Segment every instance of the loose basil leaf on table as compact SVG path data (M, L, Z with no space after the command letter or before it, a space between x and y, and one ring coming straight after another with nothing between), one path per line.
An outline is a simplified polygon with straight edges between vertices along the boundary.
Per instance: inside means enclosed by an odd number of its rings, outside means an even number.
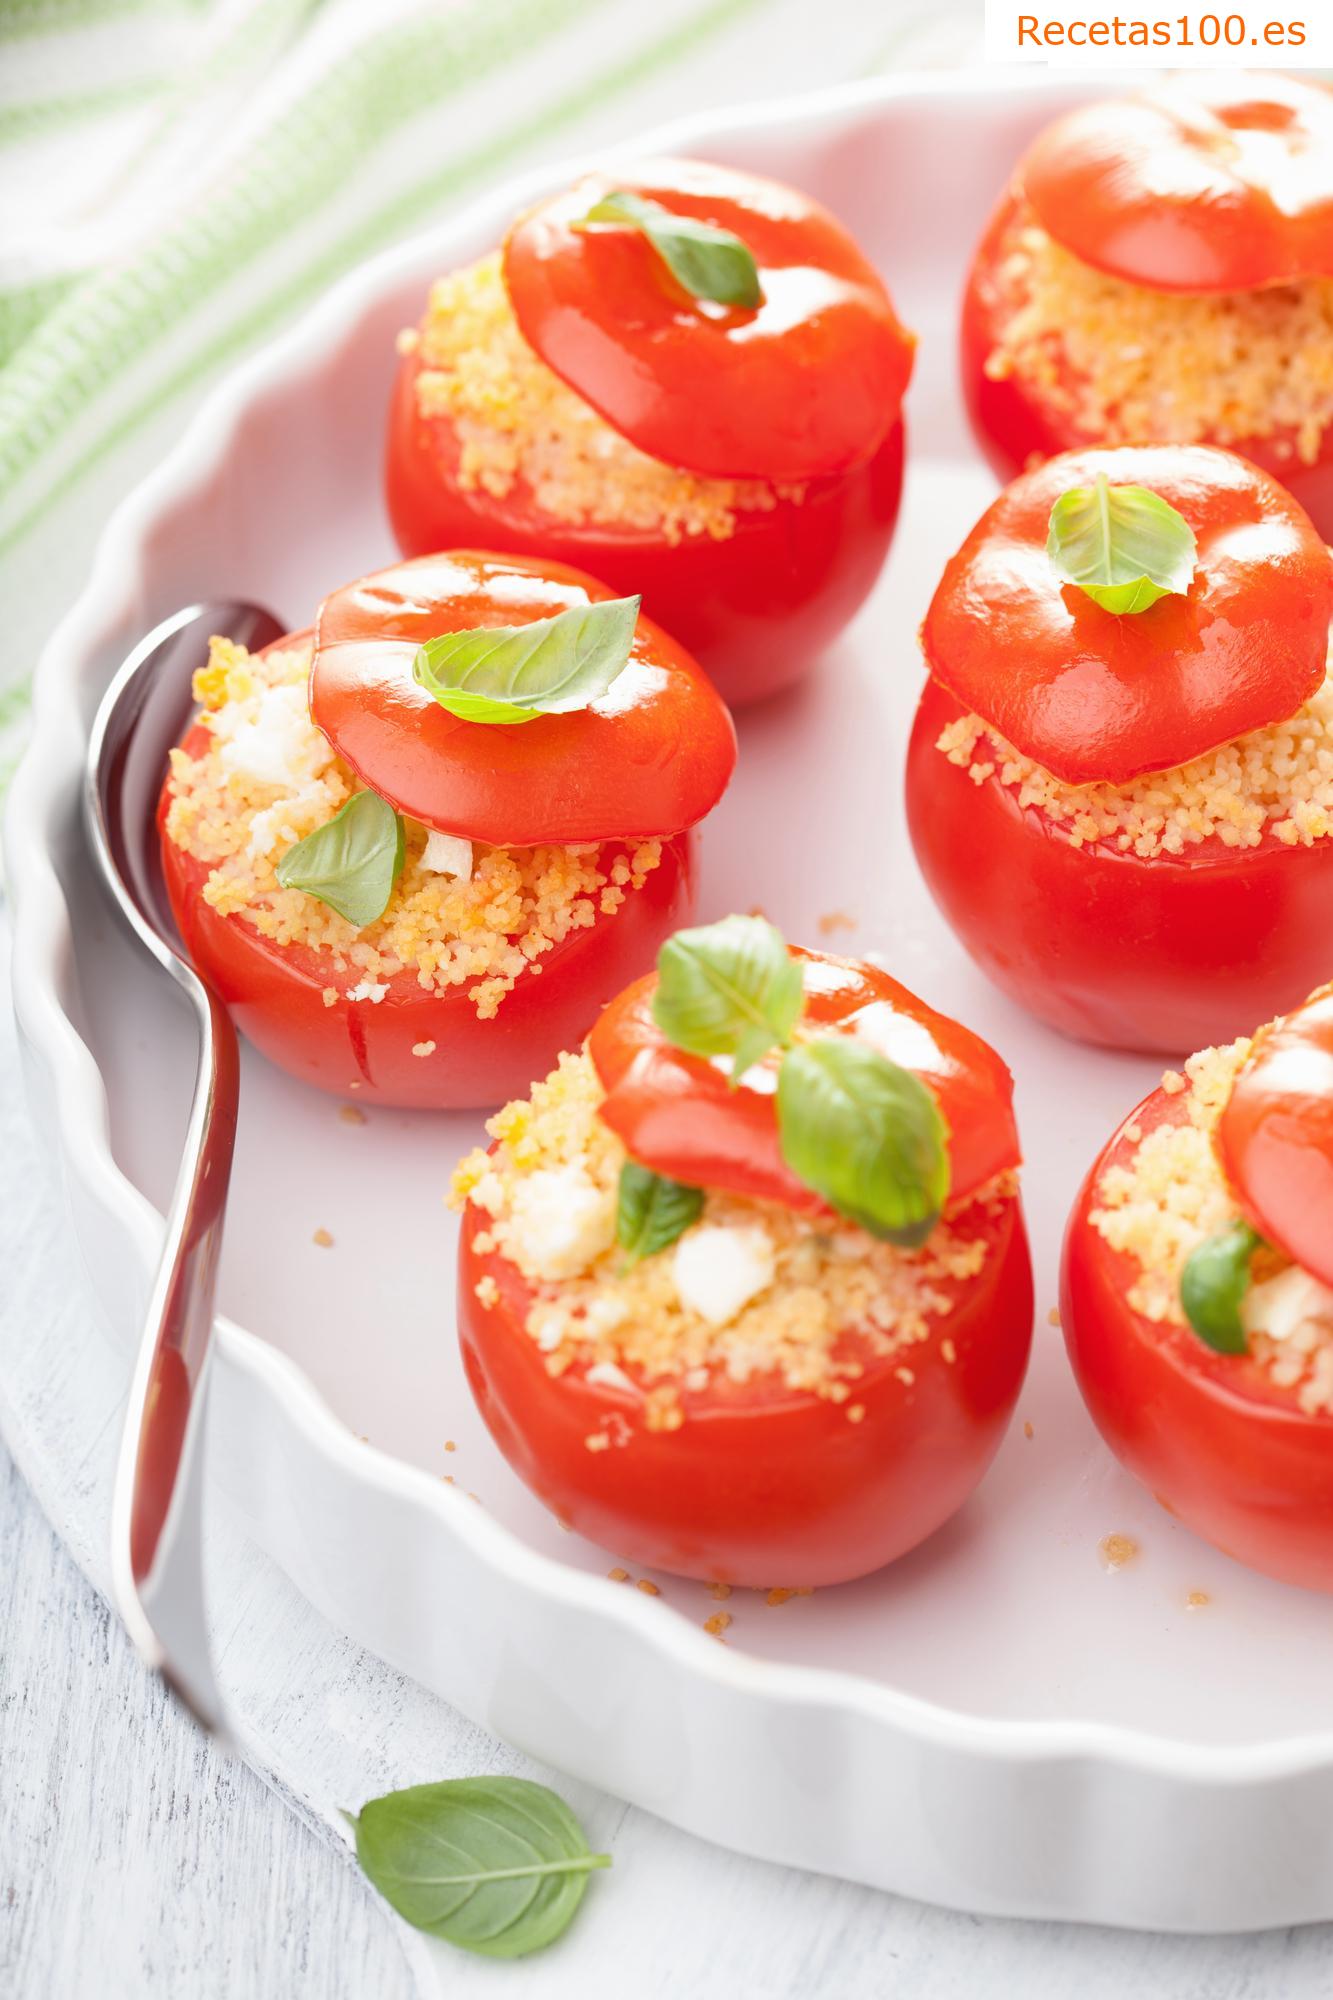
M628 1158L621 1168L618 1187L616 1226L617 1241L632 1264L669 1246L700 1216L704 1202L703 1191L656 1173Z
M591 1853L575 1815L556 1794L536 1782L510 1777L456 1779L406 1788L367 1802L358 1815L346 1815L355 1831L358 1863L374 1886L407 1922L462 1949L497 1958L514 1958L542 1949L564 1933L584 1896L589 1872L611 1866L610 1856Z
M1181 1303L1187 1319L1196 1336L1216 1351L1229 1354L1246 1353L1248 1340L1239 1309L1251 1282L1251 1260L1264 1241L1250 1225L1238 1219L1208 1237L1193 1250L1182 1270L1180 1288Z
M274 871L281 886L299 889L324 903L360 929L382 917L405 860L405 828L401 816L372 790L356 793L329 822L295 844L279 860Z
M799 1044L784 1055L778 1077L777 1114L782 1156L794 1173L842 1215L876 1237L909 1249L925 1242L939 1218L949 1189L947 1128L934 1097L918 1077L852 1036L822 1035Z
M667 1039L686 1052L703 1056L730 1055L732 1083L772 1048L787 1043L804 1004L800 962L792 959L780 932L762 917L733 915L711 925L679 931L663 946L658 958L658 983L653 1001L653 1019Z
M682 288L695 298L753 310L763 298L755 257L743 241L731 231L673 212L661 204L628 191L615 190L600 199L583 218L584 224L609 223L626 225L640 229Z
M420 646L413 661L413 679L445 709L461 719L487 724L524 724L542 715L585 709L610 688L629 662L641 598L634 596L572 606L562 612L517 627L499 626L436 635Z
M1166 595L1187 592L1197 560L1197 540L1185 519L1171 504L1147 488L1134 485L1112 486L1106 474L1100 471L1093 486L1071 488L1055 502L1050 516L1047 552L1059 575L1115 615L1134 615L1149 608Z

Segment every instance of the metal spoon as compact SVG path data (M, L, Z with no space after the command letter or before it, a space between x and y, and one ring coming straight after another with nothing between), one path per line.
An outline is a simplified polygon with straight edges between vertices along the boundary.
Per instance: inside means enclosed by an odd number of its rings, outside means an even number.
M191 676L206 659L208 636L219 632L254 650L280 636L283 628L268 612L243 602L219 602L185 608L156 627L138 645L114 678L97 711L88 750L84 798L86 830L101 873L125 921L191 1002L198 1020L200 1052L184 1154L166 1223L165 1238L134 1369L114 1490L112 1520L112 1578L115 1603L136 1647L207 1731L222 1729L222 1709L210 1659L202 1590L201 1439L219 1248L235 1140L239 1065L236 1033L220 998L185 957L165 890L154 814L171 747L181 739L192 711Z

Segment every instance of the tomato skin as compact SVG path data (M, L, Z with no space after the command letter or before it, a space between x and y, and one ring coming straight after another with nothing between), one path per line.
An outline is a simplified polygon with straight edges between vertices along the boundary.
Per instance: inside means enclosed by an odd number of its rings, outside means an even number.
M918 862L939 907L970 954L997 985L1038 1018L1076 1039L1111 1047L1181 1055L1202 1046L1228 1041L1301 1000L1328 970L1327 915L1333 893L1333 841L1289 848L1271 837L1256 849L1229 850L1216 841L1187 858L1136 856L1102 847L1077 849L1035 809L1020 809L1015 793L991 777L980 786L934 747L941 731L965 711L933 678L923 692L909 746L906 779L908 822Z
M1097 1160L1075 1204L1065 1237L1061 1290L1062 1325L1075 1377L1093 1420L1112 1452L1185 1525L1242 1563L1285 1582L1333 1593L1333 1417L1306 1414L1247 1359L1213 1352L1186 1327L1152 1323L1129 1307L1126 1295L1138 1272L1133 1259L1111 1248L1087 1219L1105 1167L1131 1148L1123 1126ZM1184 1093L1169 1098L1159 1089L1125 1122L1145 1132L1186 1117Z
M1243 1213L1256 1229L1327 1286L1333 1281L1333 987L1324 987L1299 1008L1260 1029L1219 1121L1216 1134L1217 1154Z
M992 1248L979 1277L944 1287L959 1300L939 1326L955 1344L956 1360L947 1364L935 1336L891 1358L872 1358L854 1392L866 1415L854 1425L840 1406L767 1377L682 1394L685 1422L673 1432L646 1429L640 1392L587 1384L580 1366L554 1378L523 1324L532 1294L516 1268L498 1253L479 1254L474 1241L489 1219L470 1205L464 1214L460 1250L458 1320L467 1378L492 1436L517 1474L563 1522L633 1564L741 1586L823 1586L864 1576L914 1548L953 1514L975 1488L1001 1441L1022 1384L1030 1348L1033 1301L1030 1261L1020 1205L1015 1197L979 1226ZM607 1429L624 1443L590 1452L585 1439ZM481 1277L493 1277L499 1294L488 1307L475 1294ZM915 1379L907 1386L893 1372L906 1363Z
M1011 187L992 216L970 267L961 314L959 356L962 393L976 441L1002 484L1037 462L1065 451L1099 444L1129 442L1114 431L1093 434L1077 425L1067 411L1054 407L1042 386L1013 373L997 381L986 374L986 363L998 346L1006 314L998 274L1022 196ZM1307 465L1298 455L1294 430L1280 427L1264 437L1201 441L1223 443L1276 478L1308 513L1324 541L1333 541L1333 428L1324 432L1317 458Z
M484 547L588 570L617 594L643 593L645 611L696 658L732 708L767 697L802 677L858 609L880 573L897 521L903 479L904 429L895 422L871 459L849 472L809 483L802 501L779 499L771 510L743 510L731 537L689 536L672 545L661 534L563 522L540 513L527 490L517 486L503 499L458 485L458 443L448 419L420 417L415 392L420 359L409 353L400 360L392 399L386 462L386 503L398 547L409 557L451 547Z
M350 969L335 970L331 954L266 938L240 914L220 915L201 895L211 869L168 839L163 828L170 797L164 788L158 812L164 870L171 904L188 955L219 992L240 1030L264 1055L301 1081L360 1102L428 1110L486 1108L527 1092L533 1076L547 1073L561 1049L576 1045L590 1014L654 958L663 941L692 916L696 891L698 835L692 831L663 843L661 863L609 918L600 914L592 928L576 931L543 957L541 974L524 973L491 1020L479 1020L463 986L428 992L410 970L389 977L390 991L378 1002L348 1002L342 992L356 980ZM205 731L196 724L182 744L194 756L204 747ZM413 1047L430 1040L437 1046L429 1057L414 1056ZM322 993L332 985L340 992L333 1006L325 1006Z

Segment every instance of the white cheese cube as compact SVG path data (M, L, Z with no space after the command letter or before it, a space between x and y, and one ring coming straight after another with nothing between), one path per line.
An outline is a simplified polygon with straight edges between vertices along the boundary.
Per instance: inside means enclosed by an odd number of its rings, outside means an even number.
M472 876L474 859L472 841L430 829L428 833L426 845L420 864L427 870L468 882Z
M727 1226L705 1225L692 1229L679 1239L673 1261L673 1280L682 1303L715 1326L726 1325L754 1297L774 1282L774 1247L768 1233L760 1226Z
M225 770L286 790L298 790L325 769L333 758L329 743L310 720L305 689L299 684L286 684L266 689L258 699L253 716L240 722L227 733L219 748L219 760Z
M508 1233L522 1267L529 1275L555 1280L577 1277L615 1242L616 1192L598 1188L577 1164L552 1169L540 1169L525 1177L513 1190L510 1205Z
M1261 1331L1277 1342L1288 1340L1305 1325L1313 1322L1333 1323L1333 1292L1313 1276L1297 1266L1292 1266L1271 1279L1252 1285L1243 1298L1240 1310L1241 1322L1248 1336Z

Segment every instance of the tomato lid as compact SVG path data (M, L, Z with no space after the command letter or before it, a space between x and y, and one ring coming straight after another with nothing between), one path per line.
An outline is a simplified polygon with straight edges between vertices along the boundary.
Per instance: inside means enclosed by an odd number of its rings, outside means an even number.
M1215 1143L1221 1166L1249 1223L1325 1285L1333 1286L1333 986L1325 986L1299 1008L1259 1030L1217 1126Z
M871 457L898 418L913 361L914 339L900 325L882 281L845 230L816 202L775 182L693 161L665 160L590 177L535 207L515 223L504 246L504 277L521 332L545 363L630 441L659 460L703 474L795 481L846 471ZM579 227L591 208L614 190L639 195L674 213L733 233L755 257L762 296L757 308L728 307L694 297L676 280L641 229L613 223Z
M775 1202L805 1214L832 1215L822 1198L793 1174L780 1153L776 1109L777 1056L770 1055L733 1088L727 1069L674 1047L657 1027L651 1009L658 976L651 974L633 984L606 1008L588 1037L588 1050L606 1094L599 1114L640 1164L685 1183ZM791 955L802 962L806 1025L859 1035L930 1087L949 1129L950 1207L1022 1160L1012 1109L1012 1077L1002 1059L980 1037L929 1007L877 967L792 947Z
M1039 137L1018 168L1018 180L1045 230L1082 262L1121 279L1168 293L1227 292L1333 273L1333 91L1314 79L1233 71L1178 73L1143 94L1093 103L1062 118Z
M639 617L628 663L605 693L580 710L546 714L517 725L461 720L441 706L412 676L417 649L427 639L456 631L528 624L581 604L611 600L616 593L570 566L474 552L453 552L405 562L349 585L327 597L318 612L310 685L312 718L363 781L403 813L444 833L509 847L663 836L682 831L704 816L723 794L736 761L735 731L728 711L692 658L648 619Z
M1017 749L1067 784L1126 783L1143 773L1175 767L1245 733L1294 715L1322 683L1326 671L1333 597L1333 561L1306 513L1279 483L1245 459L1215 447L1162 445L1085 450L1061 454L1016 480L990 507L946 568L921 632L931 674ZM1094 485L1100 471L1115 485L1145 486L1177 510L1195 534L1198 555L1188 592L1164 596L1147 610L1120 615L1104 609L1078 586L1063 582L1046 550L1051 509L1067 489Z

